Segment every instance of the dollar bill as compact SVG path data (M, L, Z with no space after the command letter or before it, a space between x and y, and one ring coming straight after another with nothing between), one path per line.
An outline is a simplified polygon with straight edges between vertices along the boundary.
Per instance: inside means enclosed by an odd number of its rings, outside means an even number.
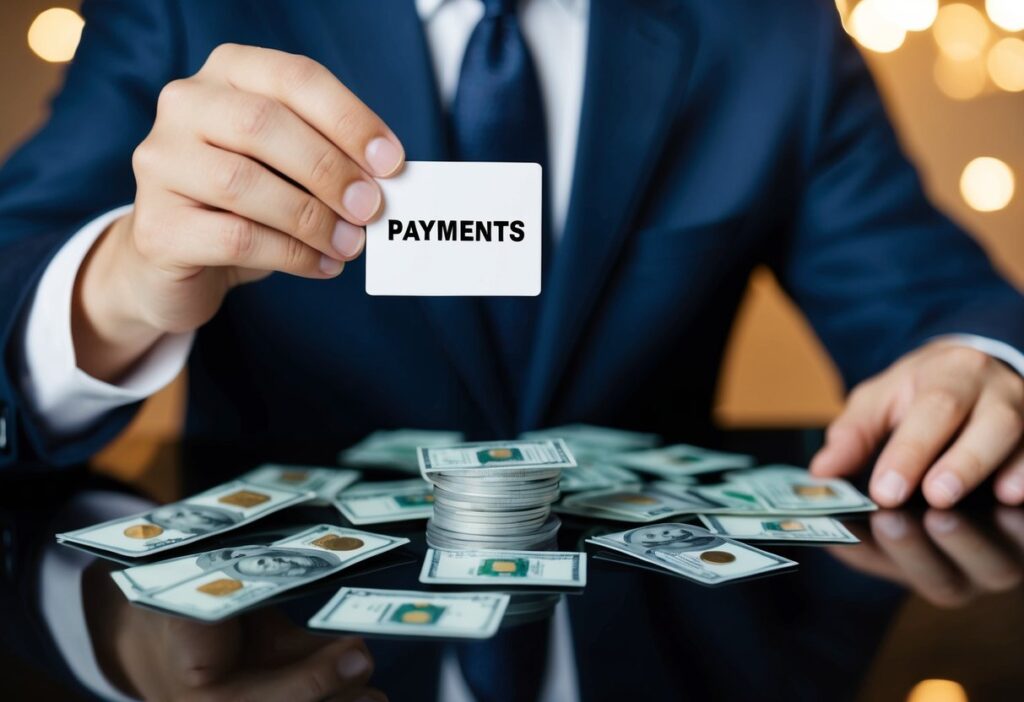
M684 499L653 491L645 487L633 487L582 493L570 496L563 500L561 507L569 509L580 508L591 511L589 516L603 516L610 519L620 518L635 522L647 522L694 513L695 509L707 503Z
M641 472L655 475L667 480L711 472L748 468L755 464L752 456L719 452L684 444L675 445L628 453L617 456L615 460L623 466Z
M316 498L309 502L315 505L329 505L337 494L359 480L361 476L360 471L326 467L275 464L264 464L243 475L240 480L256 485L265 485L271 487L281 487L316 493Z
M234 480L200 494L135 515L56 535L58 542L69 542L130 557L148 556L187 544L246 525L277 511L314 499L315 493L291 488L252 484L243 480Z
M501 473L507 475L528 475L532 473L551 473L577 465L572 454L562 439L544 439L546 440L470 443L439 447L421 447L418 451L421 474L428 480L438 473L448 476L469 475L479 475L483 473Z
M497 631L510 599L507 593L440 593L343 587L308 623L312 628L354 632L366 634L483 639L491 637Z
M543 439L562 438L578 460L583 459L602 460L623 452L651 448L659 443L659 437L654 434L583 424L573 424L528 432L521 435L520 439Z
M751 577L782 569L796 567L796 562L711 532L701 527L678 523L661 523L639 527L622 532L593 537L586 541L598 546L620 552L703 584L714 585Z
M770 512L783 514L820 515L869 511L877 509L877 505L848 482L837 478L822 478L811 476L807 470L793 466L771 465L755 469L730 473L725 475L727 482L754 492Z
M142 565L112 573L113 580L131 601L205 621L217 621L286 591L334 574L354 564L408 543L408 539L377 534L331 525L321 524L267 545L230 547L153 564Z
M483 550L461 551L437 550L432 548L427 550L423 567L420 574L420 582L431 584L455 584L497 586L530 586L583 587L586 583L586 554L578 552L532 551L513 550L503 551Z
M708 515L701 514L699 518L711 532L744 541L811 542L838 543L860 543L858 539L840 522L830 517L782 516L754 516Z
M420 470L417 455L417 447L454 445L464 440L461 432L412 429L398 429L394 430L383 430L372 433L353 446L339 453L339 462L345 465L366 468L389 469L412 473L416 473Z
M578 466L562 469L559 487L562 493L569 493L616 488L621 486L641 484L641 480L638 475L624 468L608 463L597 462L589 459L580 459L574 448L570 445L578 462Z
M361 483L338 495L333 503L342 515L352 523L359 525L403 521L429 518L433 512L434 498L431 485L418 478L407 480Z

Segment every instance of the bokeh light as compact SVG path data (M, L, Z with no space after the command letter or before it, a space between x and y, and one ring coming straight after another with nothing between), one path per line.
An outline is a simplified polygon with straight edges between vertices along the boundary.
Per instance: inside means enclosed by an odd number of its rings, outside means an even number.
M979 96L984 91L986 84L986 70L985 63L978 57L962 61L954 60L940 53L936 58L934 68L934 79L941 92L951 99L960 100L969 100Z
M983 14L972 6L962 3L954 3L942 7L939 11L933 27L934 37L941 51L953 60L964 61L980 56L990 38L990 27Z
M886 0L861 0L850 13L847 23L848 32L865 48L878 53L888 53L896 50L903 44L906 34L906 30L891 20L885 8Z
M996 25L1007 31L1014 32L1024 29L1024 0L986 0L985 7L990 20Z
M891 22L907 31L922 31L927 29L932 25L936 18L939 6L938 0L888 0L879 6Z
M965 166L960 179L960 192L965 201L971 208L981 212L992 212L1005 208L1013 198L1015 185L1013 172L1007 164L997 158L985 156L973 159Z
M1010 92L1018 92L1024 90L1024 40L1013 37L1006 37L997 42L990 50L987 59L988 72L994 84L1003 90Z
M27 38L29 46L34 53L45 61L57 63L70 61L74 55L81 37L84 21L75 11L65 8L51 8L40 13L30 25Z
M907 698L907 702L968 702L968 697L964 687L955 681L942 679L925 679L914 686Z

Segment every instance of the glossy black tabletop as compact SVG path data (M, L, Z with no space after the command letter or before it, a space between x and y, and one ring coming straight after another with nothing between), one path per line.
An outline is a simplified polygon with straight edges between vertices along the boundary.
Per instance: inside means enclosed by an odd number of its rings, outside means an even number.
M996 507L986 485L957 512L928 511L923 504L842 520L863 542L857 545L764 547L798 561L798 569L754 580L711 588L620 560L583 543L587 536L628 526L564 516L558 539L563 550L588 550L588 584L582 591L516 592L498 635L485 641L366 638L376 668L370 684L393 700L473 699L484 700L578 699L583 700L691 699L696 700L1011 700L1024 698L1024 510ZM106 575L121 564L96 558L82 576L81 607L96 655L113 681L132 679L136 694L155 699L234 699L232 681L259 679L268 691L296 657L310 655L337 637L305 629L304 622L342 585L429 590L417 580L424 550L423 522L362 527L409 537L411 544L233 619L209 626L127 604ZM0 661L4 699L90 699L68 659L75 655L51 635L54 623L41 614L41 593L48 592L41 565L71 499L86 492L111 495L147 491L163 499L190 493L254 466L261 458L230 451L167 446L151 473L134 485L118 485L77 470L52 471L28 466L4 483L0 526L3 530L2 647ZM804 463L817 444L817 431L726 432L717 446L754 453L762 462ZM195 550L275 539L304 524L345 521L333 509L301 507L285 511Z

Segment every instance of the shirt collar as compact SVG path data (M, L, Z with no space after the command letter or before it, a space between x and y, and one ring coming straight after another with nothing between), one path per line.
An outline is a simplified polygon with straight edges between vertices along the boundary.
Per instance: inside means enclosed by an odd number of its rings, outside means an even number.
M431 20L440 7L450 0L415 0L416 9L422 21L426 22ZM586 0L547 0L555 2L568 12L578 17L584 10L586 6Z

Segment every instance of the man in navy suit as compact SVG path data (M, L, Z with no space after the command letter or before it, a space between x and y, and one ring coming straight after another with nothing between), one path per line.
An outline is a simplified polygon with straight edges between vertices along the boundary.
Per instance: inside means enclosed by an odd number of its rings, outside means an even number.
M768 263L811 320L854 392L811 468L823 476L854 473L885 440L869 489L880 505L899 505L919 486L933 506L951 506L993 472L997 497L1011 505L1024 502L1024 459L1018 451L1024 402L1024 303L969 238L926 202L912 167L903 159L868 73L826 0L696 2L674 0L485 0L134 2L85 3L86 33L46 127L10 158L0 176L0 338L6 358L0 378L0 466L36 458L57 464L93 454L121 429L140 400L170 380L189 358L188 436L245 444L342 446L375 428L404 425L463 429L472 437L510 436L524 429L578 420L658 431L671 439L703 436L724 342L751 268ZM363 228L383 207L377 181L399 172L405 159L441 160L478 153L484 111L512 131L538 114L525 108L543 103L542 133L515 153L539 152L546 161L550 239L543 293L525 347L513 353L496 332L506 318L485 299L370 298L363 293ZM481 81L492 58L519 70L499 106L478 102L493 87ZM482 33L495 39L492 54L474 52Z

